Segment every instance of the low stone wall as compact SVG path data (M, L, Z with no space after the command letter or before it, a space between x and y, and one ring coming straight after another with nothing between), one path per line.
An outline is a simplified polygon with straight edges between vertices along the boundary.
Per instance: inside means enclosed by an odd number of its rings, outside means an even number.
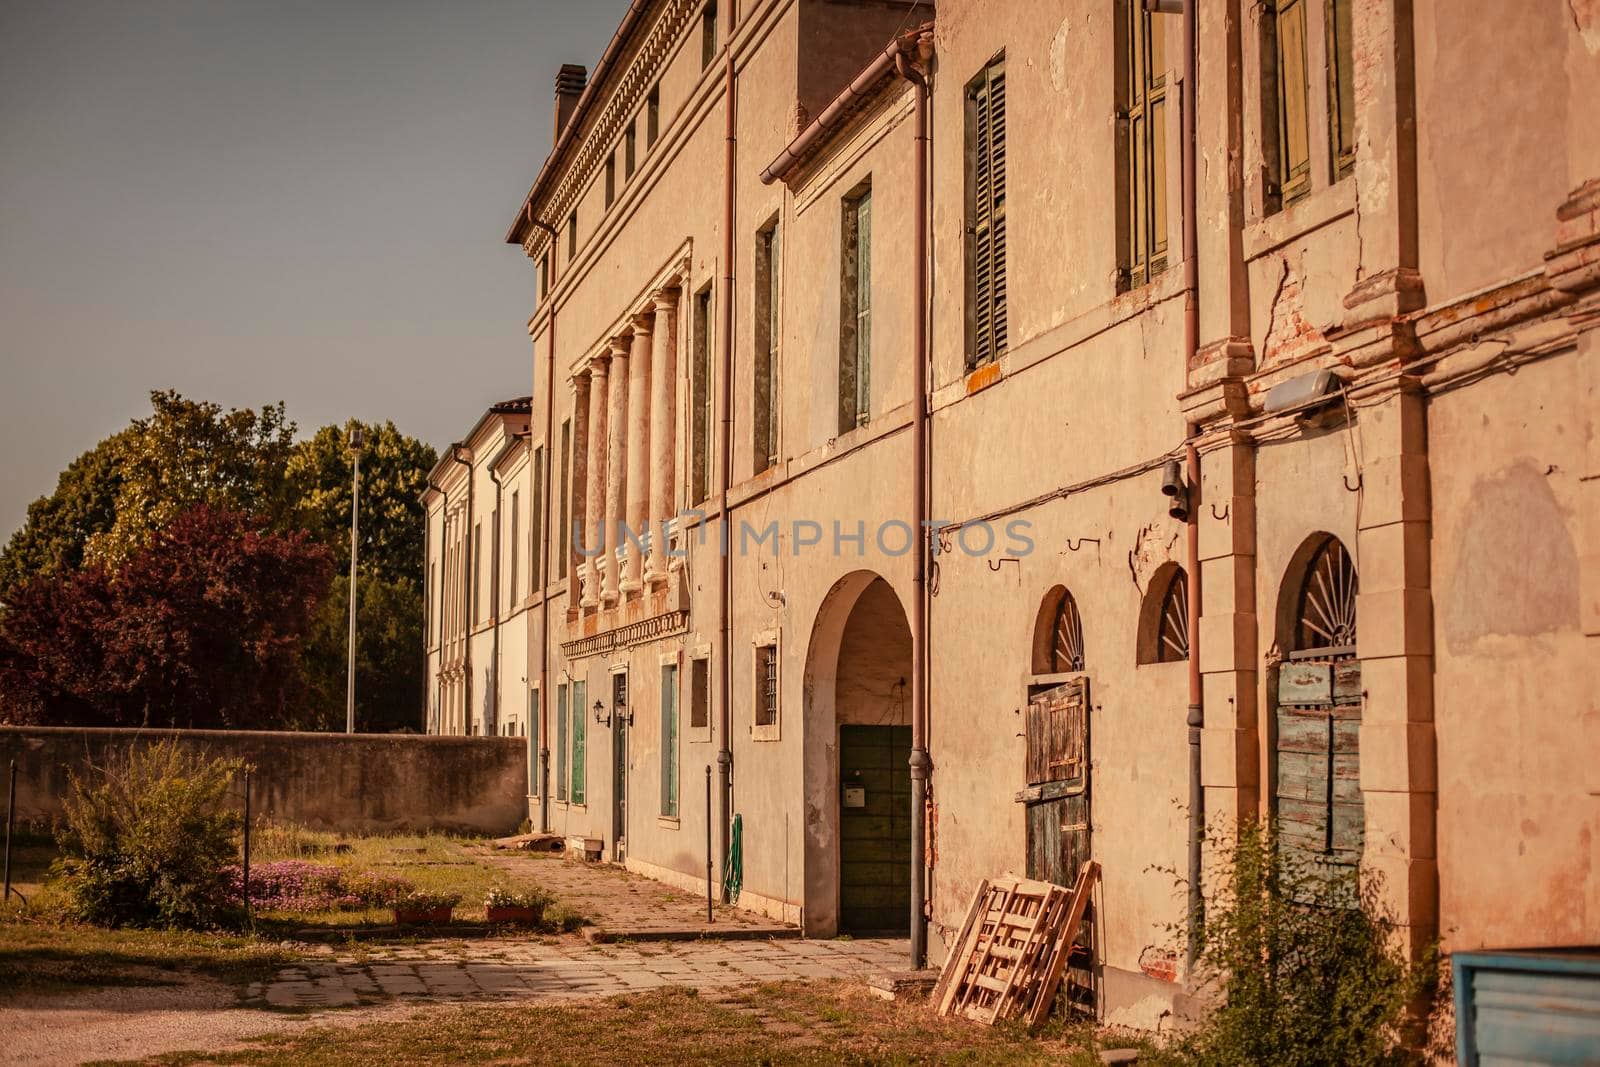
M252 766L252 805L264 816L317 829L349 833L432 830L501 835L515 830L527 814L526 740L506 737L441 737L412 735L186 730L173 731L99 728L0 727L0 776L13 758L17 765L17 812L19 823L49 823L60 816L72 772L83 775L133 746L169 739L212 756L241 758Z

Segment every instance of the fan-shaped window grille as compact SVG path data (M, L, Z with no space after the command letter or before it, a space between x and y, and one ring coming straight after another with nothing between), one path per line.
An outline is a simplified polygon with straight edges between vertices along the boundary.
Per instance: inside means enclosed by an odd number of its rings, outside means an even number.
M1166 588L1162 594L1155 652L1155 662L1173 662L1187 659L1189 651L1188 602L1187 576L1182 568L1173 568Z
M1356 602L1358 586L1354 563L1338 538L1328 537L1309 562L1298 600L1295 645L1295 651L1318 649L1353 649L1356 643Z
M1070 591L1063 590L1054 608L1051 625L1049 653L1049 673L1079 672L1084 670L1083 636L1081 619L1075 600Z

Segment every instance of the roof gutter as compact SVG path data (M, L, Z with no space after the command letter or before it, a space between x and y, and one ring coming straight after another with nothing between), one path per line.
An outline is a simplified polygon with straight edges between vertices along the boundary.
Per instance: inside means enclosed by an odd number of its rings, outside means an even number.
M879 83L897 70L897 57L912 62L918 59L917 48L919 39L930 30L925 26L902 38L896 38L824 108L818 116L794 138L760 175L763 185L784 180L811 151L847 120L861 100L869 96Z
M565 151L577 138L577 132L584 118L599 96L599 91L650 4L650 0L632 0L611 40L596 66L555 144L525 198L518 217L506 234L505 243L521 245L528 225L534 222L532 204L553 178Z

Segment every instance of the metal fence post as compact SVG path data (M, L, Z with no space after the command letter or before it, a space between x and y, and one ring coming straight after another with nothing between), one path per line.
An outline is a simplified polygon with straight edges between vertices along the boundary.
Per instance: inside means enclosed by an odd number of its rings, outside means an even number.
M4 855L4 893L0 897L0 904L8 903L11 895L11 861L12 841L15 818L16 771L16 762L13 758L9 764L9 778Z
M243 771L244 794L243 857L242 867L243 899L247 917L250 912L250 862L251 828L250 770L247 766Z
M712 771L709 763L705 769L706 829L706 869L707 873L706 888L707 923L714 922L713 903L713 864L712 841Z

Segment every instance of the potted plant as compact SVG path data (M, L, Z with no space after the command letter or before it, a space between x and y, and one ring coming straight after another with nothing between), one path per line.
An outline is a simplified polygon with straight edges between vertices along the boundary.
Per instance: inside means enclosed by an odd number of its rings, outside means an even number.
M488 922L507 922L533 926L542 923L545 911L553 899L541 889L520 891L498 886L489 891L483 902Z
M460 900L459 894L431 892L424 890L414 890L394 899L392 907L397 925L430 924L446 924L450 922L453 908Z

